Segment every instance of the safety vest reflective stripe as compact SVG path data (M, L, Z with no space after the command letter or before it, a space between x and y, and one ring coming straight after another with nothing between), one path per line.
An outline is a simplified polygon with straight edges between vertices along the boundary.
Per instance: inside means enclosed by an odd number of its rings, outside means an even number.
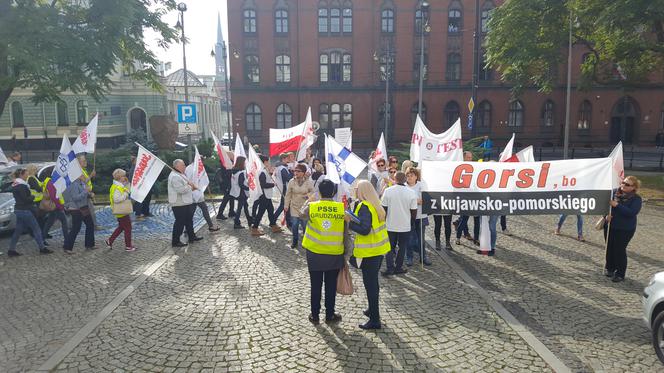
M337 239L329 240L330 241L326 240L319 239L310 234L309 231L311 227L308 223L307 225L307 229L306 229L304 237L316 243L323 245L336 245L340 242L343 243L343 236L341 242Z
M323 232L315 228L308 222L307 225L307 230L310 230L323 236L338 236L343 237L343 232L333 232L331 231L327 232Z
M377 212L373 206L367 202L361 201L356 207L355 214L358 214L362 205L366 206L370 211L372 218L372 230L366 235L356 234L354 244L354 256L358 258L364 258L382 255L390 251L391 249L390 243L385 224L379 221Z
M344 227L344 203L326 200L321 200L309 204L309 218L302 244L304 248L316 254L333 255L342 255L344 251L343 237Z
M33 189L30 187L29 189L31 194L34 198L33 199L34 202L39 202L43 199L43 195L42 191ZM43 190L43 186L41 182L34 176L29 176L27 181L29 183L31 179L34 179L37 184L41 190Z
M91 178L90 180L89 175L85 169L81 167L82 173L85 177L87 179L86 184L88 187L91 192L93 187L92 185Z

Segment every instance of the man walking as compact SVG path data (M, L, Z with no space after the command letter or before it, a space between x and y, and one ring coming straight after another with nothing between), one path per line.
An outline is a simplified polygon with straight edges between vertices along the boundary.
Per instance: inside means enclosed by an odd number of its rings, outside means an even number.
M168 178L168 200L173 212L175 219L172 232L172 247L183 247L187 245L179 239L185 229L188 237L188 244L202 239L202 237L196 237L194 232L193 223L193 215L196 205L194 204L192 192L197 189L195 185L187 179L184 173L186 169L185 162L181 159L177 159L173 161L173 169Z
M411 221L415 220L417 215L417 195L409 188L405 186L406 176L405 172L398 171L395 176L396 184L387 188L384 192L381 203L386 211L386 228L388 232L391 247L391 251L387 253L386 258L387 270L381 273L384 276L389 276L397 274L402 274L408 272L403 267L405 251L409 242L411 227ZM395 261L395 253L396 255L396 264Z

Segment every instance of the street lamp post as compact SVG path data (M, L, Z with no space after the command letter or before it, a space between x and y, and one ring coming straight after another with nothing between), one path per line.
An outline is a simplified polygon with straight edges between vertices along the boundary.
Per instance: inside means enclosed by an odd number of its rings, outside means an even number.
M385 142L388 143L389 142L388 138L390 115L389 90L390 78L391 80L393 72L392 68L393 62L393 57L392 52L390 48L390 44L388 41L385 54L379 57L379 56L374 55L374 59L380 65L385 64L384 71L380 71L385 81L385 92L384 115L384 132Z
M569 137L570 118L571 92L571 84L572 62L572 30L573 24L572 15L572 10L570 7L569 16L569 29L568 52L567 79L566 96L566 114L564 132L563 159L568 159Z
M420 8L421 16L421 26L420 55L419 78L419 84L418 107L418 115L422 116L422 104L423 86L424 64L424 40L425 32L428 26L428 22L427 18L428 12L430 5L427 1L423 1Z
M476 124L478 119L474 112L476 112L475 108L477 101L477 92L479 84L479 70L480 66L479 53L481 26L480 15L479 0L475 0L475 7L476 12L475 17L475 30L473 36L473 69L472 82L471 95L473 103L472 108L469 114L472 118L471 138L475 138L476 129L477 125Z
M176 5L179 12L179 19L176 27L179 27L181 30L181 39L183 54L183 73L184 77L183 79L185 99L185 104L189 103L188 80L188 74L186 60L186 43L184 23L184 12L187 11L187 7L185 3L182 2ZM193 158L192 145L192 139L191 134L187 133L187 140L189 148L189 162L192 162Z

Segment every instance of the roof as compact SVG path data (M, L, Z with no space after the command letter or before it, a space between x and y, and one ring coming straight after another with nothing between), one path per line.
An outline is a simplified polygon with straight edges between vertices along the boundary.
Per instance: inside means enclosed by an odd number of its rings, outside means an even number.
M173 87L184 87L184 69L180 69L166 76L165 85ZM187 87L203 87L205 86L195 74L188 70L187 73Z

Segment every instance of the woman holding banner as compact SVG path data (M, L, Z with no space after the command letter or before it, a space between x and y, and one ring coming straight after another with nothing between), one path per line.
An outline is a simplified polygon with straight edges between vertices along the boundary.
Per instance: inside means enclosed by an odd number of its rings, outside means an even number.
M417 196L417 214L416 219L411 222L411 238L407 246L406 257L406 266L412 266L413 262L413 251L416 250L423 264L428 266L432 264L427 255L423 238L425 229L428 224L428 216L422 213L422 190L426 190L426 185L420 178L420 170L411 166L406 170L407 184L408 188L414 192Z
M249 213L248 206L248 192L249 190L245 166L246 158L239 156L236 160L235 164L232 170L230 195L237 201L237 208L234 220L234 229L244 229L245 227L241 225L240 218L242 211L244 210L245 217L249 226L252 222L252 218Z
M109 195L111 210L114 210L114 206L124 203L130 203L125 201L129 200L129 181L125 170L117 169L112 172L113 180L113 184L110 186ZM124 232L125 251L130 252L135 251L136 247L132 246L131 237L132 231L132 227L130 215L126 214L114 214L118 222L118 226L114 231L109 238L105 240L105 244L109 249L112 248L113 243L120 234Z
M635 232L637 224L637 216L642 206L642 199L637 193L641 183L635 176L627 176L622 182L620 187L615 193L613 200L610 201L611 209L611 214L607 216L604 228L605 238L607 240L606 261L604 274L608 277L612 277L612 282L619 282L624 281L627 265L627 256L626 249Z

